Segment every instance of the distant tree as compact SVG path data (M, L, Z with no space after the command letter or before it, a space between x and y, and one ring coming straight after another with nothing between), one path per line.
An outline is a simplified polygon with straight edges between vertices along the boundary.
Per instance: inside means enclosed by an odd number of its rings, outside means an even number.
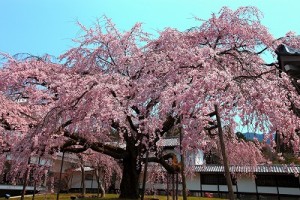
M69 168L63 171L65 172L63 174L62 172L61 181L59 181L60 174L59 173L55 173L54 176L54 186L57 190L66 191L68 192L70 188L70 183L72 179L74 174L75 168Z
M239 132L237 132L236 135L238 138L239 139L243 139L241 140L247 141L247 140L243 133Z
M107 187L111 185L115 185L116 183L120 181L121 177L122 171L117 161L110 157L106 155L100 154L98 152L94 152L89 156L87 157L87 161L91 166L94 170L94 173L96 177L97 185L98 189L97 190L97 196L102 198L105 197L105 189L109 189Z

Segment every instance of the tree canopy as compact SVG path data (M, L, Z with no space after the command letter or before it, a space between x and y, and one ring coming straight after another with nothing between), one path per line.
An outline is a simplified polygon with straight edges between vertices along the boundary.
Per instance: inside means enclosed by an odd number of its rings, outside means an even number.
M197 19L200 25L183 32L170 28L160 31L156 38L143 31L139 22L129 30L121 33L109 18L90 29L80 25L85 34L75 40L76 45L60 57L61 63L53 62L49 56L41 58L32 57L20 60L6 55L7 60L0 71L1 107L1 129L0 142L2 151L18 151L23 158L33 155L51 156L60 150L76 152L80 152L90 149L123 161L123 176L121 186L121 197L138 198L138 177L141 171L141 165L146 152L150 150L152 154L148 161L159 163L169 171L178 171L178 165L170 165L167 161L173 155L164 153L159 142L166 132L178 129L184 134L183 147L185 151L192 151L196 148L205 149L217 144L217 140L208 136L206 129L209 118L207 114L212 111L214 104L218 105L223 123L234 130L236 125L234 117L238 115L243 125L252 124L267 134L277 132L285 136L286 142L291 142L296 153L299 151L299 137L294 130L299 129L299 117L293 112L293 107L300 107L299 96L289 77L283 71L279 77L279 70L274 51L279 44L283 43L298 48L300 39L291 33L279 39L274 38L260 22L261 12L253 7L242 7L234 11L224 7L219 13L206 20ZM227 146L231 163L255 165L262 161L261 154L257 152L258 146L237 140ZM266 53L273 57L274 62L266 63L263 57ZM244 156L252 159L240 160L241 149ZM10 140L19 141L15 147ZM128 186L135 189L127 190Z

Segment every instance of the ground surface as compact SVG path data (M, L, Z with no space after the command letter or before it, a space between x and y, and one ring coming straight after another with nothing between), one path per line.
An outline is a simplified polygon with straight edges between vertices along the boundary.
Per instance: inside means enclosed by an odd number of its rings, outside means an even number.
M92 194L87 194L85 199L76 199L79 200L119 200L118 195L116 194L106 194L105 198L91 198ZM56 194L40 194L35 196L35 200L56 200ZM70 197L80 195L78 194L72 194L68 193L70 194L60 194L59 196L59 200L70 200ZM167 200L167 197L165 196L159 196L155 195L153 196L145 196L145 200L156 199L163 200ZM195 197L188 197L188 200L221 200L218 198L213 198ZM25 200L32 200L32 195L27 195L25 198ZM14 200L18 200L21 198L19 197L12 197L9 199ZM181 195L178 200L182 200L182 199ZM169 195L169 200L173 199L170 196ZM0 198L0 200L5 200L5 198Z

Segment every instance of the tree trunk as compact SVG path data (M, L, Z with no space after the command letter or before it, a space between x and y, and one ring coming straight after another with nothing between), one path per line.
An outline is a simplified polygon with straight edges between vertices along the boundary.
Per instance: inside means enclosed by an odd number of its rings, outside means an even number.
M101 195L100 197L103 198L105 197L105 190L102 184L102 182L99 182L98 188L99 188ZM98 196L99 198L99 193Z
M217 105L214 105L215 110L216 114L217 125L218 127L218 132L220 143L222 155L223 160L223 164L225 173L225 176L228 188L229 198L230 200L234 200L234 195L232 183L231 177L229 169L229 163L227 158L227 154L224 141L222 128L221 121L219 114Z
M185 167L184 156L182 152L181 157L182 161L181 162L181 168L182 184L182 190L183 200L187 200L187 187L186 182L185 171Z
M98 165L98 169L96 169L95 173L97 184L97 195L98 199L99 197L101 198L105 197L105 190L100 179L100 175L102 174L101 171L100 167ZM101 197L100 195L101 192Z
M128 154L127 155L123 160L123 172L122 179L120 187L120 197L118 198L131 199L138 199L139 197L139 177L141 170L137 158L138 152L137 154L137 149L134 143L127 142L127 144L126 149Z
M85 175L84 166L82 162L80 166L82 175L81 179L82 177L82 196L85 196L86 192L85 177Z
M24 200L25 195L26 191L26 188L28 180L29 168L27 168L25 173L24 178L23 187L21 195L21 200Z
M98 187L97 190L97 197L100 198L98 197L103 198L105 197L105 190L103 186L101 181L98 179L97 180ZM100 195L101 193L101 197Z
M25 172L23 186L21 196L21 200L24 200L24 197L26 192L26 188L28 180L29 171L29 167L27 167L26 171ZM28 159L28 166L30 164L30 156Z

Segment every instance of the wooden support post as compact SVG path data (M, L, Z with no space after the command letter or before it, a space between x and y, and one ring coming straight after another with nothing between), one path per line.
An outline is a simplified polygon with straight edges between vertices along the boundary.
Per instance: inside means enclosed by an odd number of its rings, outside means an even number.
M222 174L217 174L217 181L218 195L219 199L221 197L220 192L220 175Z
M256 179L255 177L255 181L256 193L256 199L259 200L258 188Z
M227 184L228 188L229 198L230 200L234 200L234 194L233 190L231 177L229 169L229 167L226 150L224 141L222 128L221 124L221 120L219 114L217 105L214 105L216 116L217 123L218 129L218 134L220 142L222 156L223 158L223 162L225 174Z
M27 165L27 168L24 175L24 179L22 191L21 198L21 200L24 200L24 197L26 192L26 188L28 180L29 171L29 167ZM30 160L31 160L29 156L28 161L28 165L30 164Z
M147 175L147 167L148 163L149 149L146 153L146 160L144 168L144 175L143 179L142 192L141 200L144 200L144 196L146 183Z
M35 196L36 186L37 182L35 178L34 182L34 186L32 200L36 199L35 198ZM38 162L38 168L40 164L40 157L39 155Z
M169 173L167 173L167 200L169 200Z
M203 191L202 187L201 174L199 171L199 175L200 187L200 196L203 197L203 194L202 189Z
M276 186L277 192L278 200L280 200L280 195L279 191L278 180L276 176L275 175Z
M94 171L92 171L92 175L91 186L91 192L89 193L94 193L92 192L93 190L93 181L94 175ZM94 170L95 170L95 169L94 168Z
M182 145L183 136L182 134L182 130L180 130L180 151L181 167L181 171L180 169L182 180L182 192L183 200L187 200L187 189L186 185L185 170L185 161Z
M179 180L178 176L179 176L177 172L176 174L176 200L178 200L178 190Z
M60 173L59 178L58 190L57 193L56 200L59 200L59 196L61 188L61 183L62 173L64 160L65 152L63 151L61 163Z
M236 191L237 197L239 200L240 195L239 192L237 179L235 179Z
M174 172L172 175L172 200L175 200L175 181Z

